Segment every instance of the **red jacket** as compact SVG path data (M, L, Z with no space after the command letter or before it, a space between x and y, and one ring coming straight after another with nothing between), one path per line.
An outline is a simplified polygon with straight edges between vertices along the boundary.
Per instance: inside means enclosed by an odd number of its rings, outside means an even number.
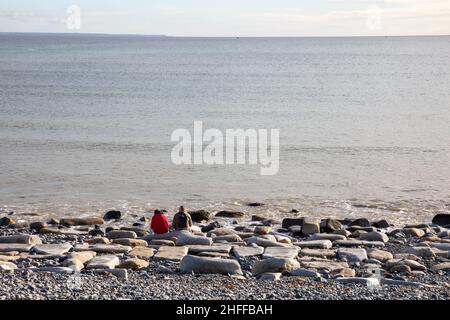
M167 217L162 213L157 213L153 215L150 226L154 233L156 234L160 234L167 233L169 230L169 223Z

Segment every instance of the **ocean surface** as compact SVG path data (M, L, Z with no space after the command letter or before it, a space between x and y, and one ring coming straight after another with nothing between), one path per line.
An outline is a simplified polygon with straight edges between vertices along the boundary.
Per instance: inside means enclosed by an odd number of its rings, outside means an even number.
M300 210L299 215L316 216L387 218L394 222L428 222L435 212L450 212L450 37L283 38L192 38L85 35L0 34L0 211L25 215L32 213L59 216L97 214L111 208L121 209L131 216L162 206L173 211L180 203L191 209L239 209L250 213L266 213L276 217L286 216L292 208ZM260 176L260 165L174 165L171 160L171 133L178 128L193 130L194 120L202 120L205 128L280 129L280 161L278 175ZM252 209L244 204L249 201L264 202L265 206Z

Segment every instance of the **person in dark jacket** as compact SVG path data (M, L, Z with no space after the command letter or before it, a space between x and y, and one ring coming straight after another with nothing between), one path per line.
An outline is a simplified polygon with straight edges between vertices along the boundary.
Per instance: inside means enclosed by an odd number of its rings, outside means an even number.
M190 230L190 229L193 225L191 216L187 213L186 214L185 209L182 205L181 207L180 205L179 212L174 215L173 221L172 225L175 230Z
M152 231L156 234L163 234L168 232L169 230L169 223L167 218L163 212L159 210L155 210L151 222L150 226Z

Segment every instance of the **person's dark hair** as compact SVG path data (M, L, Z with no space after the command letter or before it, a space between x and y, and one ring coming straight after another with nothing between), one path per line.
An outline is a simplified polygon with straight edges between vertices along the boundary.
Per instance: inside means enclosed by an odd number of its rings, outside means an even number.
M157 209L155 211L154 209L154 214L158 214L162 212L161 211Z
M179 209L179 211L184 213L185 211L185 210L184 206L180 206Z

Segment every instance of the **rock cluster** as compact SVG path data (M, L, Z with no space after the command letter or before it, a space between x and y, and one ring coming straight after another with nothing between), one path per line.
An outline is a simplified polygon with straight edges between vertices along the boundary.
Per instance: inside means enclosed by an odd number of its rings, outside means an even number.
M157 273L185 275L200 274L217 274L266 281L280 281L286 277L311 278L317 281L336 281L341 284L362 285L370 287L387 285L426 286L424 282L408 280L412 277L429 274L450 275L450 238L446 215L434 219L435 223L399 227L391 226L386 220L371 222L364 218L352 220L301 218L285 218L280 225L269 223L263 219L253 219L236 223L228 223L226 218L244 218L240 212L222 211L215 215L226 219L216 224L207 224L211 217L210 212L199 210L194 221L198 221L190 232L173 232L157 239L143 227L120 225L121 213L116 211L109 211L104 217L74 218L61 218L58 225L53 222L32 222L25 228L10 228L11 221L3 218L0 230L0 271L17 273L23 271L35 273L113 275L122 279L128 279L129 273L146 270L153 264L158 264ZM201 232L204 226L210 226L209 232ZM174 268L166 268L168 263Z

